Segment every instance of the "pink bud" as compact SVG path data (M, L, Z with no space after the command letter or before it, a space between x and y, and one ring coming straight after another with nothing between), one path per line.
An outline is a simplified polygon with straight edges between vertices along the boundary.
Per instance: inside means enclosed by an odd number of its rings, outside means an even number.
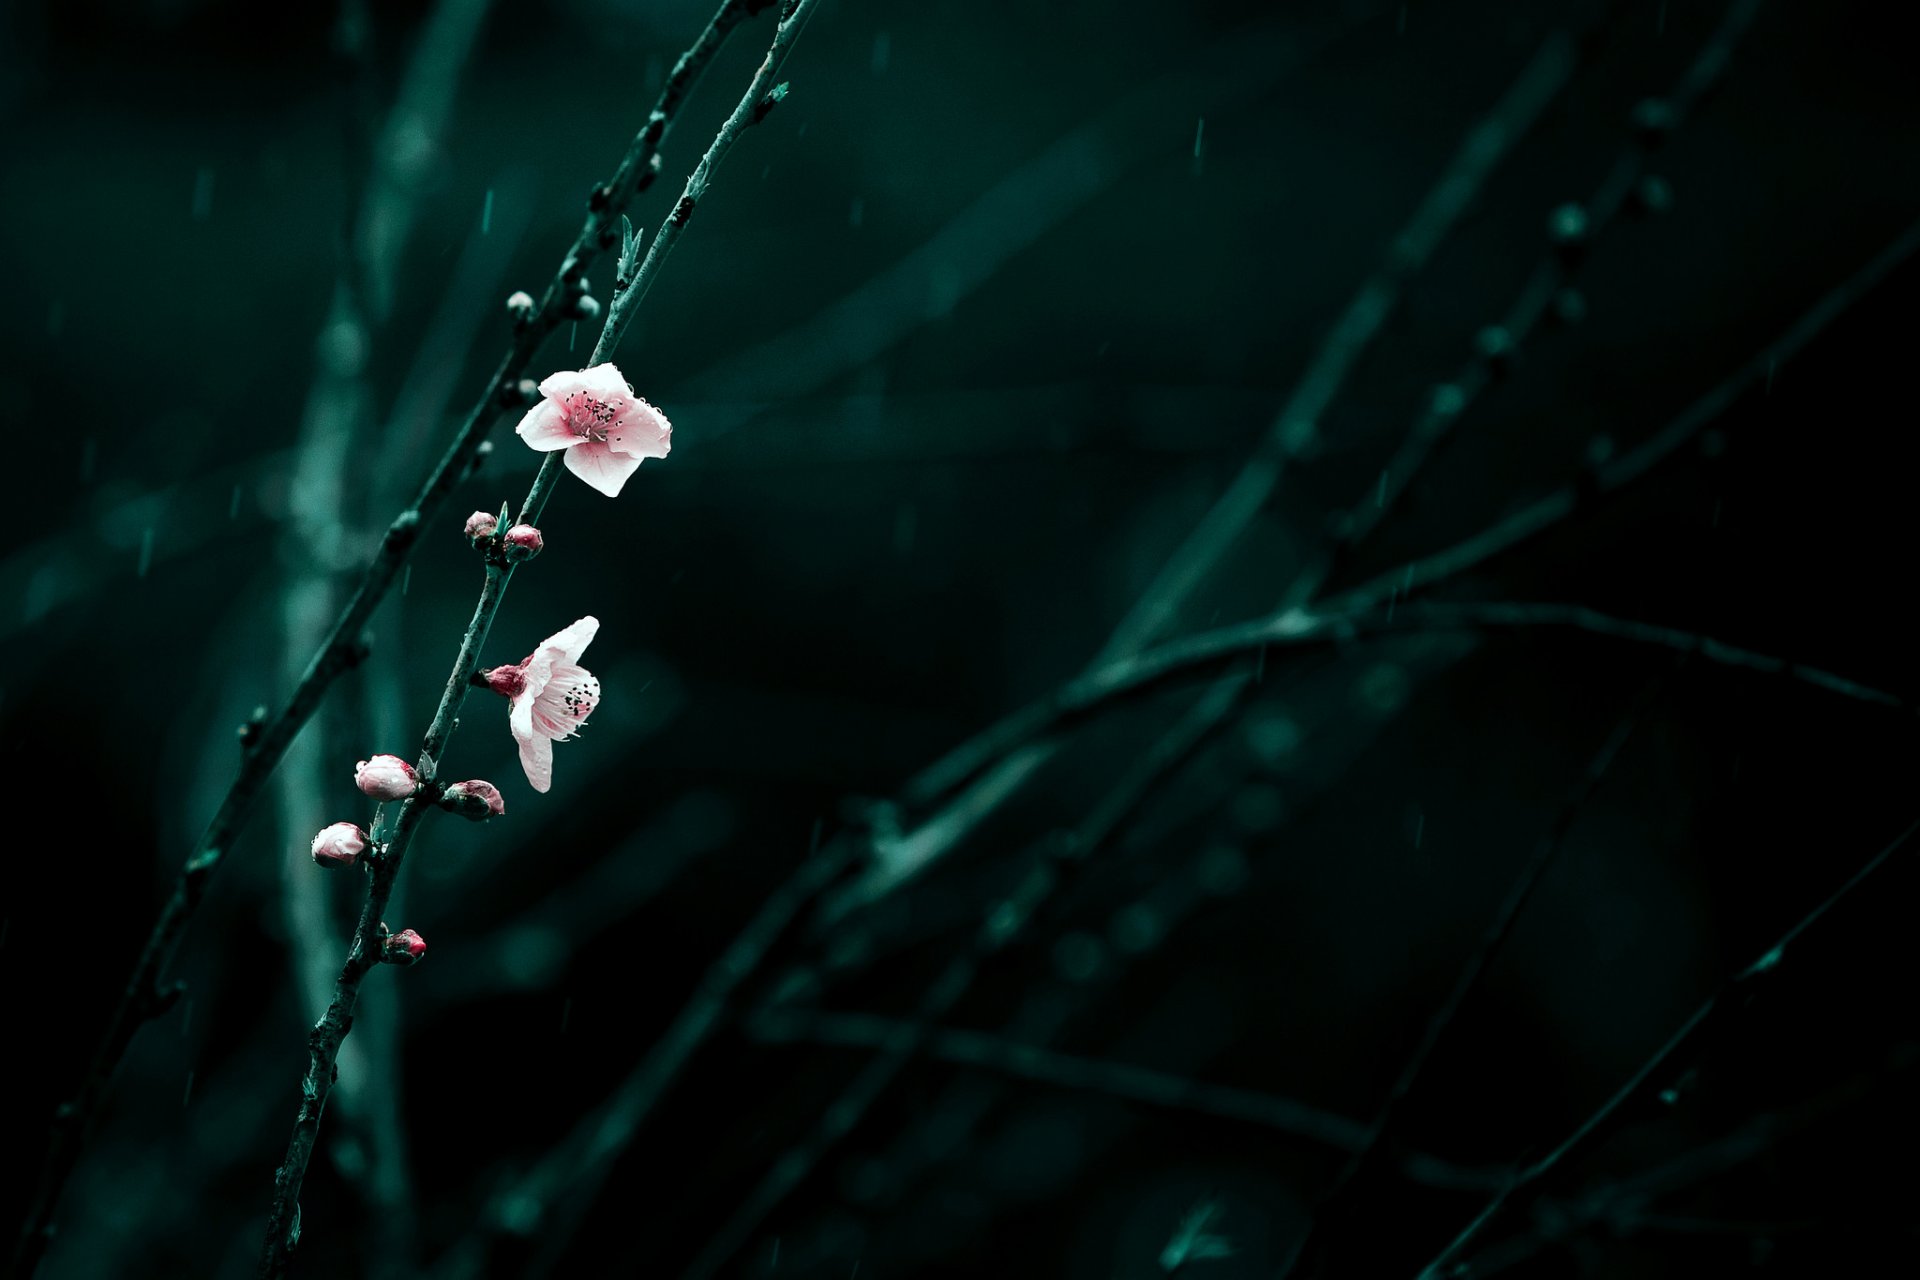
M442 794L442 804L447 809L475 821L484 821L491 817L504 815L504 798L494 785L484 780L472 779L447 786Z
M491 691L510 699L519 696L527 687L526 662L515 664L505 664L481 673L481 680Z
M467 518L464 528L465 536L470 540L477 541L492 537L497 527L496 516L484 511L476 511Z
M405 799L413 794L419 787L418 775L413 767L397 756L382 754L360 762L356 765L355 784L364 793L378 800L384 801Z
M382 960L387 963L410 965L424 957L426 950L424 939L415 931L409 928L386 937Z
M323 867L352 867L366 850L369 842L366 832L354 824L340 821L323 829L312 840L311 854L315 863Z
M514 525L506 532L505 541L509 556L517 560L530 559L541 551L544 545L542 535L536 527L523 523Z

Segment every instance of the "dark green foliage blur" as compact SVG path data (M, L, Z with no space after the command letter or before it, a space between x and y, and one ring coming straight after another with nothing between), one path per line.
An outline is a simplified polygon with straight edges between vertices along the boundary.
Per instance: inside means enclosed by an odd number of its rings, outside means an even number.
M511 1190L618 1089L740 929L818 840L887 820L880 800L965 737L1078 673L1261 442L1318 344L1472 129L1556 30L1583 40L1573 77L1474 197L1249 528L1173 619L1172 636L1260 615L1309 564L1546 253L1550 211L1603 183L1640 101L1673 85L1724 12L1710 0L1207 3L826 0L786 67L790 96L731 153L619 349L619 367L674 422L674 448L610 501L565 477L484 655L505 663L586 613L605 702L538 796L520 773L501 702L477 692L443 768L500 784L506 816L425 829L388 920L429 940L428 960L371 975L303 1199L302 1276L677 1276L822 1120L876 1050L806 1030L817 1011L903 1020L1062 832L1095 811L1208 686L1206 672L1072 725L1038 776L955 851L866 909L840 910L861 868L800 914L622 1154L545 1204ZM1545 1153L1634 1073L1695 1008L1915 818L1913 350L1920 265L1898 267L1653 474L1433 592L1438 600L1572 602L1812 665L1909 700L1883 708L1792 680L1568 630L1402 633L1263 656L1256 685L982 968L931 1044L748 1236L721 1275L1272 1278L1347 1154L1192 1098L1129 1094L1121 1066L1372 1120L1520 869L1636 698L1647 709L1394 1122L1392 1156L1331 1222L1311 1275L1413 1277L1487 1199L1398 1172L1408 1150L1486 1174ZM710 0L493 0L442 122L381 136L442 3L259 6L223 0L23 0L0 10L0 330L10 502L0 573L0 709L13 824L0 891L8 1248L54 1107L76 1081L164 894L239 763L238 726L285 695L367 557L485 382L510 332L506 296L542 286ZM1920 94L1895 4L1767 2L1714 92L1650 163L1656 177L1580 263L1575 298L1517 352L1330 586L1338 592L1449 545L1649 439L1920 218ZM210 892L178 963L188 996L137 1039L63 1206L43 1277L250 1276L316 1009L338 966L361 878L315 869L306 842L322 823L367 820L353 762L418 749L480 579L460 521L522 494L536 466L510 411L372 627L374 659L336 685ZM1522 1276L1867 1275L1914 1247L1915 859L1909 850L1785 960L1761 1000L1480 1243ZM693 97L633 223L652 230L765 49L766 22L742 29ZM360 330L335 311L368 184L387 183L410 214ZM1752 1149L1639 1201L1605 1190L1755 1125ZM533 376L584 360L596 325L551 341ZM804 1015L778 1038L747 1015L778 995Z

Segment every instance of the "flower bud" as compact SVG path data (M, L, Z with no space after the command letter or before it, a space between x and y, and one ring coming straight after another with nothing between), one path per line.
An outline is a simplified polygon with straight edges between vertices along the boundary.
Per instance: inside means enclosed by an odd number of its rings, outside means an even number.
M523 322L532 316L536 303L530 294L523 290L512 293L506 301L506 307L509 314L516 322Z
M415 768L397 756L382 754L360 762L356 765L355 784L364 794L382 801L401 800L411 796L419 787L419 778Z
M328 868L353 866L368 847L370 841L365 831L351 823L339 822L322 829L314 838L311 845L311 855L316 864Z
M424 939L415 931L409 928L388 936L385 940L382 959L387 964L411 965L424 957L426 950Z
M530 559L541 551L544 545L542 535L536 527L525 523L513 525L504 536L508 558L518 561Z
M598 300L589 294L583 294L573 300L572 307L573 318L590 321L598 317L601 313L602 308Z
M480 682L492 691L510 699L519 696L527 688L526 662L512 664L505 664L480 673Z
M484 780L472 779L447 786L442 793L441 803L446 809L474 821L484 821L491 817L503 815L505 810L503 797L494 785Z
M464 531L466 537L477 544L493 536L497 527L496 517L487 511L475 511L466 520Z

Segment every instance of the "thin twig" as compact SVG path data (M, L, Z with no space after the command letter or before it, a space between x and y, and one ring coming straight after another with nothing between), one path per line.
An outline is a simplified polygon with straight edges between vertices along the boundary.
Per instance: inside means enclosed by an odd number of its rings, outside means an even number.
M1573 605L1398 605L1389 619L1385 606L1460 574L1567 521L1593 498L1614 494L1650 473L1721 417L1773 368L1796 354L1920 249L1920 221L1916 221L1853 275L1825 295L1780 336L1637 447L1598 469L1586 483L1563 486L1451 547L1379 574L1365 583L1303 609L1291 609L1159 647L1131 660L1091 671L1042 700L1002 718L917 775L902 793L908 802L938 799L1066 718L1123 689L1154 682L1175 669L1253 647L1325 642L1339 638L1339 629L1396 630L1422 626L1566 626L1698 652L1709 660L1784 674L1839 694L1899 708L1907 700L1811 667L1747 651L1680 631L1628 622Z
M1399 304L1406 283L1423 268L1514 143L1523 137L1567 84L1577 64L1577 41L1562 31L1548 37L1492 111L1469 131L1452 160L1393 241L1390 253L1357 292L1323 340L1307 370L1231 484L1179 546L1094 659L1095 666L1136 652L1166 631L1183 604L1228 551L1276 491L1287 462L1306 444Z
M340 570L346 566L354 513L349 510L351 460L367 447L375 412L366 368L391 306L393 287L418 210L420 186L411 172L423 144L439 142L452 115L462 71L481 30L491 0L438 0L423 24L385 120L367 140L367 177L343 238L347 245L330 310L316 342L316 368L301 425L281 559L292 567L283 595L283 649L291 681L325 637L325 622L337 612ZM321 714L291 746L277 773L281 817L280 902L292 948L303 1021L316 1022L328 1005L339 933L328 919L326 887L314 873L302 836L325 825L322 781L340 716ZM343 1080L339 1109L370 1155L367 1175L352 1182L366 1203L370 1237L364 1255L370 1276L411 1271L414 1245L412 1178L407 1168L392 1036L363 1037L364 1061ZM362 36L358 61L362 83L372 82L374 70ZM366 15L348 13L340 27L363 26ZM396 1022L392 1000L372 1012Z
M1545 102L1536 99L1543 89L1549 98L1564 77L1570 51L1556 41L1543 50L1502 106L1503 111L1476 131L1415 218L1402 240L1413 256L1395 258L1374 282L1373 302L1363 308L1358 298L1341 345L1323 356L1319 395L1336 389L1361 347L1369 343L1385 313L1368 320L1364 313L1380 303L1381 287L1397 292L1399 280L1416 268L1458 214L1510 140L1527 126ZM591 1202L591 1190L717 1020L725 999L744 974L715 966L661 1041L611 1100L583 1122L583 1132L553 1154L570 1153L593 1142L598 1152L584 1164L572 1155L559 1168L567 1171L570 1203ZM840 838L809 858L778 891L722 960L732 959L745 948L753 967L793 912L834 878L859 852L851 838ZM517 1227L539 1219L555 1201L556 1161L549 1159L498 1199L494 1219L508 1217ZM566 1232L546 1233L550 1244ZM771 931L761 927L771 919L778 922Z
M921 1051L930 1058L1072 1090L1263 1127L1339 1150L1357 1152L1367 1144L1370 1128L1361 1122L1290 1098L1214 1084L1141 1066L1067 1054L989 1034L948 1028L931 1029ZM912 1033L898 1021L870 1015L773 1009L756 1018L747 1029L754 1038L770 1043L797 1043L884 1050ZM1413 1180L1442 1190L1493 1189L1501 1173L1471 1169L1423 1152L1401 1152L1401 1169Z
M1282 596L1280 608L1303 607L1318 596L1330 576L1384 523L1475 401L1499 381L1504 370L1550 315L1556 299L1576 274L1592 245L1628 206L1653 148L1661 145L1686 120L1724 72L1734 47L1753 21L1760 0L1735 0L1667 97L1643 106L1639 125L1585 205L1563 207L1555 213L1555 245L1540 258L1496 325L1478 336L1472 356L1451 382L1437 388L1419 412L1368 494L1331 523L1331 544L1305 564Z
M1159 634L1272 494L1302 433L1324 416L1398 304L1407 281L1424 265L1511 147L1524 136L1571 76L1578 44L1561 32L1542 45L1495 107L1468 132L1459 149L1394 239L1387 257L1353 296L1241 471L1116 628L1088 669L1134 654ZM1007 747L995 736L998 725L963 743L917 773L901 790L898 802L910 812L942 802L1008 756ZM948 808L971 811L971 820L960 826L946 813L926 822L948 832L943 845L921 851L918 866L929 865L979 823L1059 748L1049 742L1024 758L1018 775L996 778L990 807L959 796ZM890 890L898 879L887 879L837 905L841 912Z
M1512 345L1534 329L1572 265L1571 254L1557 250L1544 256L1504 313L1499 349L1478 346L1460 372L1417 411L1398 452L1386 470L1384 487L1369 486L1368 495L1349 510L1331 550L1310 565L1281 593L1280 612L1312 602L1334 566L1373 533L1474 399L1493 383L1495 366L1512 357ZM1163 594L1160 604L1138 604L1129 616L1138 630L1148 617L1167 619L1210 567L1193 548L1205 546L1221 557L1278 483L1289 422L1301 433L1331 404L1337 380L1309 398L1308 388L1352 367L1359 354L1329 340L1291 400L1316 410L1311 417L1284 410L1265 443L1149 591ZM1021 732L1011 716L960 745L922 771L903 790L902 803L918 809L941 801L1007 754L1005 734ZM1724 66L1731 43L1746 27L1759 0L1736 0L1718 31L1663 105L1660 137L1702 97ZM1615 161L1583 215L1587 222L1578 247L1583 251L1620 210L1644 164L1644 137ZM1381 604L1427 584L1417 569L1400 568L1381 575L1368 585L1370 600ZM1639 474L1627 465L1645 446L1606 469L1601 478L1616 487ZM1367 314L1362 305L1389 277L1391 261L1349 306L1349 317ZM1496 138L1516 138L1526 116L1496 127L1501 111L1478 132ZM1320 601L1319 613L1356 613L1359 605L1344 595L1336 602ZM1569 486L1563 511L1556 508L1547 524L1573 514L1576 491ZM1508 95L1532 103L1521 90L1532 78L1531 69ZM1437 205L1453 172L1421 207ZM1102 653L1109 657L1126 656L1111 640ZM1241 488L1248 496L1236 503L1231 496ZM1358 328L1351 337L1371 336Z
M1562 524L1594 500L1621 491L1673 457L1807 345L1920 249L1920 221L1916 221L1846 280L1825 295L1780 336L1729 377L1706 393L1640 446L1595 469L1581 482L1561 487L1451 547L1384 572L1354 588L1320 600L1316 607L1323 612L1349 612L1417 592L1459 575Z
M619 1155L625 1151L647 1117L724 1016L739 986L754 972L800 911L852 862L858 846L847 840L812 850L797 871L764 900L748 924L707 971L690 1000L610 1099L582 1118L570 1136L496 1202L484 1228L537 1236L542 1247L527 1271L530 1277L546 1276L557 1264L564 1248L594 1204ZM457 1262L453 1274L466 1274Z
M1643 1065L1576 1128L1546 1154L1518 1168L1466 1226L1421 1271L1422 1280L1437 1280L1502 1212L1535 1194L1545 1179L1574 1156L1594 1146L1628 1113L1630 1105L1650 1095L1711 1029L1739 1011L1747 1002L1745 997L1781 965L1789 948L1808 934L1846 898L1901 853L1920 835L1920 821L1916 821L1789 929L1759 957L1733 975L1671 1034Z
M412 838L437 792L437 771L478 667L480 655L517 564L503 556L488 561L481 593L419 753L422 791L400 803L389 828L376 819L369 865L369 887L356 933L329 1007L309 1036L309 1059L287 1156L276 1172L274 1199L263 1242L258 1274L265 1280L283 1275L299 1236L299 1194L336 1072L336 1057L350 1030L361 981L380 959L386 936L382 917ZM615 297L589 363L609 361L635 311L673 247L718 164L744 131L761 120L785 92L774 80L817 0L792 0L782 14L766 56L737 105L720 128L636 269L633 242L624 246ZM549 453L520 508L520 523L537 523L563 467L564 450Z
M1006 752L1109 708L1112 704L1162 687L1171 681L1218 668L1263 651L1344 645L1371 635L1455 631L1569 630L1699 657L1717 665L1790 679L1847 699L1894 709L1911 709L1908 699L1822 669L1738 646L1683 629L1612 616L1580 605L1548 602L1417 602L1386 611L1384 602L1359 601L1360 611L1329 614L1288 611L1182 638L1097 670L1006 718L992 730Z
M1371 1125L1365 1141L1356 1148L1316 1207L1307 1231L1297 1240L1278 1276L1284 1280L1301 1264L1312 1265L1339 1213L1352 1201L1390 1150L1389 1135L1425 1067L1507 941L1538 884L1555 859L1578 816L1649 709L1663 681L1656 678L1632 703L1591 759L1527 859L1448 994L1430 1018L1419 1043L1403 1065Z
M613 177L596 191L583 227L544 292L536 310L521 326L447 449L407 508L392 521L353 595L280 711L253 729L238 774L180 874L144 946L78 1089L56 1112L45 1165L8 1274L30 1276L48 1244L58 1201L116 1070L139 1028L174 1004L180 988L166 979L169 965L215 871L230 850L267 781L335 678L356 664L363 652L362 631L410 555L422 525L430 522L468 471L507 395L541 343L560 324L569 287L618 236L618 216L657 176L659 148L679 107L732 28L772 0L725 0L699 37L675 64L646 124L634 138Z
M1017 886L990 909L971 939L925 990L910 1019L897 1024L890 1038L827 1108L810 1134L773 1162L767 1173L694 1259L685 1274L693 1280L703 1280L732 1258L752 1237L766 1217L798 1187L839 1140L853 1130L968 991L986 963L1022 933L1052 896L1119 830L1135 808L1192 755L1237 700L1239 687L1225 680L1215 692L1204 699L1128 767L1105 801L1074 829L1041 839Z

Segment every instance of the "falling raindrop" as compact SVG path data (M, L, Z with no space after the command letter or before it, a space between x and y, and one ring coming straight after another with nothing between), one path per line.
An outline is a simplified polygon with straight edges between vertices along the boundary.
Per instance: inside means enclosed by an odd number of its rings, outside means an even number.
M202 167L197 172L193 191L191 211L194 222L208 220L211 214L214 184L214 171L210 168Z
M880 75L886 72L890 63L891 46L889 33L883 31L876 33L872 47L871 60L871 68L874 75Z
M864 199L855 196L850 203L848 216L850 227L857 229L863 225L864 219Z
M1194 177L1198 177L1202 174L1204 159L1204 117L1199 117L1197 121L1192 154L1192 173Z
M237 519L240 510L242 494L242 487L236 483L231 491L228 515L229 520Z
M481 233L484 235L489 234L494 203L494 190L490 187L485 194L481 222Z
M137 577L144 578L148 573L151 563L154 540L154 529L150 526L143 530L142 535L137 568Z

